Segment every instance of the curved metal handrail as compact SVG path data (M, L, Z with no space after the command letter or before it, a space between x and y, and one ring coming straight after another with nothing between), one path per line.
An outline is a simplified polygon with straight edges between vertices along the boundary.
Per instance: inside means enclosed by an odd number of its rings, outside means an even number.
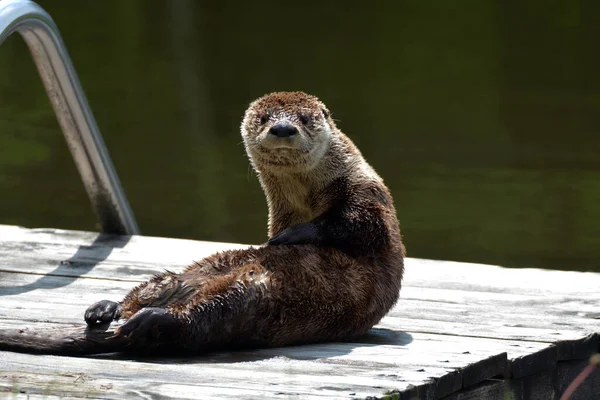
M139 230L135 218L124 193L117 175L66 48L56 25L48 13L33 1L23 0L0 0L0 44L9 36L16 31L20 33L30 50L74 159L91 202L104 232L120 234L138 234Z

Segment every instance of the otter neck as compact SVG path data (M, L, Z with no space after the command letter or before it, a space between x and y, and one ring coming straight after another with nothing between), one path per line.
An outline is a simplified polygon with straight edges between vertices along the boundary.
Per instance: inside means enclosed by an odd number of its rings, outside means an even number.
M276 235L285 229L296 224L310 221L325 212L330 206L330 200L322 196L324 189L335 179L341 176L349 176L348 171L355 164L355 160L347 155L353 153L346 148L346 143L342 141L332 141L320 159L309 169L304 170L298 169L262 169L258 171L258 176L266 196L269 210L269 237Z

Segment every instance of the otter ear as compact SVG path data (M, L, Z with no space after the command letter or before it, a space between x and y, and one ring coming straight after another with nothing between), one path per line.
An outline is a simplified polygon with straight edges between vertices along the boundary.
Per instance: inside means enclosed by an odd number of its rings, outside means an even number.
M321 111L323 115L325 118L329 118L330 114L330 112L325 108L321 108Z

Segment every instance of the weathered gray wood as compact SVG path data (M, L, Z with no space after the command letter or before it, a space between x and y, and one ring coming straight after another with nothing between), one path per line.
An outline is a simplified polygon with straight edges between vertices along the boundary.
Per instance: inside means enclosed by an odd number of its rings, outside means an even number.
M449 372L442 376L438 378L436 378L432 384L434 386L433 397L434 399L438 399L450 394L458 391L462 389L464 384L464 380L462 378L463 373L464 373L462 369L458 369L453 371ZM505 364L507 360L501 359L500 360L499 364Z
M549 372L556 373L563 360L585 358L598 349L600 274L535 270L511 270L493 266L410 259L406 261L406 276L399 303L380 324L358 343L334 343L252 351L214 353L188 359L131 361L119 356L98 356L91 360L0 352L0 390L19 385L27 392L18 396L64 395L79 398L91 392L106 398L197 398L356 397L379 396L388 391L398 393L402 398L437 399L447 396L495 395L509 386L488 379L500 375L511 379L513 392L521 396L547 392ZM0 225L0 330L45 329L72 324L82 325L82 313L88 305L100 299L120 300L134 285L165 269L179 271L188 264L218 251L246 246L161 238L104 236L93 233L43 229L34 230Z
M554 377L555 371L544 371L518 379L511 379L508 384L513 399L518 400L540 400L557 399L558 397L555 387L555 379Z
M317 395L308 392L300 385L295 385L293 381L285 385L285 389L281 390L278 384L251 385L247 387L232 387L222 386L217 383L213 385L171 383L165 380L127 380L111 377L103 378L83 373L68 373L46 374L20 372L16 378L9 377L10 381L6 382L0 381L0 392L19 393L15 398L63 398L141 399L155 398L164 399L222 399L239 398L250 399L299 397L308 399L349 397L349 393L343 391L323 390ZM7 398L13 398L10 394Z
M570 341L566 341L559 346L558 349L557 359L560 361L567 360L577 360L587 358L592 354L600 351L600 334L596 333L592 333L582 339ZM596 329L600 331L600 320L596 325Z
M412 268L407 268L406 277L416 287L441 287L452 289L487 291L498 293L512 292L545 294L550 293L558 293L571 294L577 292L595 293L600 282L599 274L567 271L556 271L533 269L507 269L489 265L430 260L408 259ZM247 245L196 241L179 239L134 236L130 237L107 236L95 233L54 229L28 229L14 226L0 225L0 242L5 246L23 244L29 251L53 244L61 246L67 250L63 254L69 257L74 254L69 251L78 247L89 248L88 259L98 259L98 254L93 252L91 248L112 248L111 258L116 257L114 260L135 262L140 261L150 262L156 265L182 263L204 257L216 251L234 248L243 248Z
M173 239L134 237L127 239L92 234L55 230L34 230L0 225L0 241L3 245L0 252L9 262L4 262L6 270L24 271L42 274L65 274L69 276L79 276L88 272L90 277L122 279L121 274L126 279L137 281L146 279L162 268L182 268L189 263L219 250L245 246ZM591 314L587 320L600 316L595 307L600 283L599 274L589 274L577 272L503 269L495 266L408 259L403 301L436 299L446 298L447 294L458 295L445 303L482 301L486 304L497 302L508 302L512 306L533 306L556 307L556 300L569 301L585 298L591 301L577 305L578 314ZM31 252L33 247L41 249L45 258L41 264L31 264L33 260L40 261L40 251ZM120 266L119 276L115 277L115 266ZM64 267L59 271L54 271L61 261ZM16 253L17 246L25 246L22 252ZM531 285L523 285L521 280L532 281ZM566 313L573 313L574 308L567 308ZM531 296L518 297L519 293ZM572 299L564 298L566 292Z
M600 282L600 274L589 272L546 270L531 268L512 269L489 265L446 261L442 262L433 260L413 259L412 264L415 268L407 269L406 278L410 280L414 286L422 287L470 290L497 293L511 293L522 294L526 293L545 294L560 293L568 295L574 293L595 293ZM435 272L434 277L429 274Z
M558 396L562 395L577 375L587 367L589 363L589 359L585 359L581 360L563 361L558 363L558 367L555 376L554 384ZM600 368L596 368L594 372L578 387L569 400L579 400L600 399Z
M443 398L443 400L505 400L510 397L506 381L502 380L495 380L487 380L462 391Z
M513 379L518 379L541 372L553 371L556 367L557 361L557 348L553 345L537 352L516 357L511 360L510 374L508 375Z
M299 360L306 364L311 361L320 367L327 364L336 365L351 376L357 376L357 370L374 371L378 377L384 377L380 384L372 384L375 393L388 387L400 389L409 384L429 385L431 378L444 377L445 384L453 388L460 388L462 376L453 373L455 368L466 368L481 361L482 353L471 351L474 347L471 339L435 335L419 334L412 335L400 332L376 330L364 339L366 343L355 344L350 343L263 350L258 353L260 358ZM5 305L0 312L0 329L49 329L42 321L47 320L50 314L54 322L81 324L81 314L86 305L97 299L90 298L99 293L126 292L129 286L127 282L116 282L105 279L77 279L64 286L60 281L70 279L62 276L50 276L34 291L13 296L4 296L1 301ZM26 285L39 278L33 275L4 273L0 287ZM239 362L255 358L257 353L253 352L219 353L221 359L228 362ZM480 348L487 354L493 353L496 346L481 344ZM241 384L234 380L231 387ZM286 376L290 375L289 367L285 372ZM114 366L113 370L124 370ZM231 356L231 360L221 358ZM206 376L206 366L202 372ZM129 379L138 379L136 375Z
M130 237L107 236L95 233L54 229L30 229L0 224L0 242L3 246L24 246L25 256L32 250L43 250L46 246L57 245L63 248L59 253L68 258L74 255L73 249L80 245L81 258L87 258L91 260L107 259L101 256L110 248L110 258L118 262L136 263L141 262L156 266L165 265L183 265L221 250L248 247L245 245L197 241L178 239L134 236ZM542 296L548 294L597 293L600 282L600 274L569 271L557 271L533 269L510 269L480 264L414 259L408 259L405 279L414 287L455 289L495 293L534 294ZM50 251L45 255L50 256L55 251Z
M580 315L587 310L593 315L594 305L600 301L598 291L585 290L576 297L530 290L524 295L511 293L483 292L470 290L415 287L420 278L410 279L411 275L437 264L425 261L408 259L407 264L407 278L401 294L403 299L388 316L402 318L397 321L406 330L425 329L430 332L485 336L493 331L495 337L528 340L544 340L551 342L565 342L564 346L558 343L559 355L571 353L570 347L578 343L568 341L577 340L596 329L598 320ZM81 234L88 240L73 243L76 234L58 231L57 236L66 238L66 244L61 243L46 230L41 232L12 228L8 230L19 234L9 243L7 252L13 255L4 255L0 270L66 276L129 281L132 285L149 277L164 268L180 269L194 259L200 258L216 250L226 248L223 244L212 245L206 242L180 241L173 239L165 239L132 237L125 245L113 237L98 236L94 239L88 234ZM483 273L477 273L470 267L466 267L459 263L450 263L460 277L471 272L473 281L499 268L491 266L477 266ZM43 241L43 251L16 253L12 247L18 245L25 236L30 241L37 240ZM436 269L427 273L435 285L440 274L449 281L448 285L457 287L446 270ZM583 284L575 285L579 290L590 282L587 274L579 275ZM462 311L462 318L458 322L454 317L457 311ZM159 249L169 248L168 258ZM549 287L553 290L560 291L560 285ZM557 272L556 271L536 271L541 274ZM171 262L171 258L179 258L182 262ZM164 239L166 244L162 247L157 244ZM66 246L79 245L83 250ZM541 275L539 281L548 281ZM510 274L514 274L514 270L505 270ZM462 285L469 289L474 285Z
M38 284L38 289L23 296L10 296L0 297L3 304L7 306L0 308L0 324L10 323L11 320L33 322L47 320L49 307L59 309L60 313L53 313L53 321L65 323L81 323L84 309L91 303L105 297L112 300L119 300L129 289L130 283L96 279L78 279L66 286L56 282L67 278L61 277L48 277L42 284ZM463 339L460 335L449 337L443 335L444 341L436 350L441 354L445 353L444 345L451 346L461 340L467 345L459 351L485 352L491 350L497 354L508 350L512 358L531 354L549 346L544 343L513 341L499 341L495 339L478 338L479 340L468 337ZM4 279L0 285L0 292L4 292L6 286L12 287L29 284L37 279L34 275L12 274L3 274ZM371 338L382 343L394 343L395 338L390 335L380 334ZM387 328L387 332L402 332L402 325L395 325ZM423 339L422 343L427 347L433 347L434 340ZM386 332L381 329L374 332ZM418 332L414 334L424 336Z
M336 362L324 362L293 357L275 356L258 352L243 352L239 354L225 353L185 359L135 361L97 358L91 362L87 359L67 359L63 357L37 356L5 352L0 363L0 376L6 374L7 365L13 372L14 381L24 383L19 378L24 372L51 375L78 375L84 373L93 378L110 379L100 381L105 385L112 383L114 392L122 395L135 390L131 387L147 387L146 393L164 394L156 389L166 385L197 386L196 391L209 390L213 393L219 393L219 388L227 387L252 393L265 392L265 396L280 392L290 394L297 393L342 396L352 393L362 397L392 388L401 390L410 385L423 384L429 375L435 375L439 372L425 365L426 371L410 370L408 366L400 367L374 362L356 362L351 355L337 355L342 358ZM332 360L327 355L321 360ZM49 388L52 393L58 393Z
M506 353L501 353L482 360L477 364L473 364L465 368L463 372L463 387L470 387L489 378L496 376L500 376L507 368L507 357Z

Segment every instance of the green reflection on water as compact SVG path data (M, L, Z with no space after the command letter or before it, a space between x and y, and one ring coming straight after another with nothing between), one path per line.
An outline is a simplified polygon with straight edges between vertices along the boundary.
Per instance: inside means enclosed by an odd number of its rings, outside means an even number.
M258 183L245 158L238 129L242 114L250 100L272 90L302 90L318 95L332 109L340 127L349 134L392 189L410 256L519 266L599 271L600 222L600 136L598 132L600 103L599 56L594 48L600 25L589 19L595 10L581 10L579 1L518 3L474 0L458 2L397 1L374 6L350 1L341 7L314 1L285 6L273 0L259 7L252 1L229 7L219 1L41 1L60 27L143 234L259 244L266 239L266 205ZM98 229L90 206L27 49L19 37L11 37L0 47L0 193L0 222L34 227L48 226L72 229Z

